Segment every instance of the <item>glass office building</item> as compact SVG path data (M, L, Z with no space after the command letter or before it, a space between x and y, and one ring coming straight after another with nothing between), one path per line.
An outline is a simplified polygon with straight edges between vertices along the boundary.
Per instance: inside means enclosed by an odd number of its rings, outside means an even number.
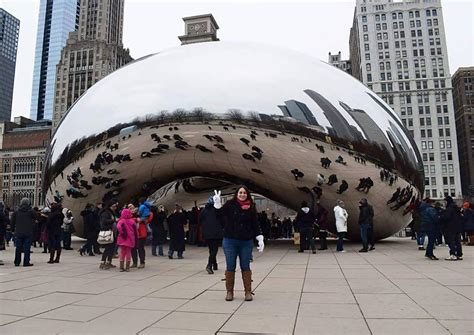
M76 30L78 26L79 16L80 0L41 0L39 14L35 56L34 74L32 88L32 96L30 112L30 118L35 120L48 119L52 119L54 104L56 65L60 62L61 51L66 44L69 33Z
M20 21L6 11L0 8L0 121L10 121L13 93L15 73L16 59L18 44Z

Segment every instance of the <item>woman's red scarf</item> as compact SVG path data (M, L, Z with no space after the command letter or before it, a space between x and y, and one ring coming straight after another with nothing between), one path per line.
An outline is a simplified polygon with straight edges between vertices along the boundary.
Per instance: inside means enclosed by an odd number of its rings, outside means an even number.
M248 199L244 201L242 201L237 198L238 199L236 199L241 208L241 209L246 210L247 210L251 207L251 203L252 204L250 199Z

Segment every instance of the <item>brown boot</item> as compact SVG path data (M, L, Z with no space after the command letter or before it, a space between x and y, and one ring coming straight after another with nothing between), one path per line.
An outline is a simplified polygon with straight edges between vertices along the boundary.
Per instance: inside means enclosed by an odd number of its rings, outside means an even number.
M125 272L124 263L124 261L121 261L119 262L120 266L120 272Z
M250 270L246 270L248 271L242 271L242 277L244 286L245 296L245 301L253 301L251 285L252 281L252 271Z
M474 245L474 235L469 235L468 238L469 243L466 245L470 245L470 246Z
M129 272L130 270L130 261L126 261L125 270L125 272Z
M234 296L234 290L235 276L235 272L227 271L225 273L226 290L227 292L225 300L228 301L232 301Z

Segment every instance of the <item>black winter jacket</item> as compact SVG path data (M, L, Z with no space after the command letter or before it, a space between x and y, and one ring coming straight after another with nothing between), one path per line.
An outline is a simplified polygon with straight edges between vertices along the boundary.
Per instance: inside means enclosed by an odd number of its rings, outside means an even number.
M460 211L458 207L454 202L450 202L447 206L444 212L441 217L441 221L445 231L448 233L461 233L462 231L462 224L461 220Z
M19 207L19 208L12 216L11 222L16 234L32 234L35 226L36 218L36 214L34 210L28 205L23 205Z
M97 229L99 225L98 221L97 223L97 218L94 212L94 211L86 209L86 210L81 211L80 215L83 217L83 234L86 239L93 239L97 237Z
M111 210L107 208L104 208L104 209L100 211L100 229L103 231L107 230L111 230L114 228L115 218L115 217Z
M64 216L60 210L59 211L55 211L51 212L48 218L47 223L47 231L49 236L60 235L62 231L61 227L63 223L64 217Z
M262 234L257 219L257 212L254 204L247 210L243 210L235 199L231 200L227 201L221 209L217 210L218 219L222 220L224 229L223 237L240 240L252 240L257 236Z
M316 216L312 210L310 209L307 214L301 209L300 209L297 214L296 218L295 219L296 225L300 231L306 229L311 229L316 220Z
M373 224L373 220L374 212L372 206L368 204L363 204L365 205L360 206L359 219L358 221L360 225L363 224L367 224L371 225Z
M212 204L206 204L205 208L201 212L199 216L199 223L202 227L202 234L203 238L207 240L212 239L223 239L223 227L221 221L218 219L216 210Z

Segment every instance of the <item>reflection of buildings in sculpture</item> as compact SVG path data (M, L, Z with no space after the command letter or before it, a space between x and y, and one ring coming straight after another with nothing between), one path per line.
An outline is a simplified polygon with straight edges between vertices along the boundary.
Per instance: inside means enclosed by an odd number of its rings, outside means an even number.
M33 206L39 206L43 205L43 197L41 189L41 176L46 149L51 135L51 122L47 121L35 122L29 119L22 117L16 117L13 122L4 122L0 124L1 137L0 146L0 180L2 188L2 200L6 206L10 206L15 207L19 205L22 198L26 197L30 200Z
M413 149L409 147L405 140L403 136L400 132L396 125L395 125L389 120L390 129L395 135L407 156L410 161L416 161L416 157L414 151L413 153Z
M306 104L295 100L289 100L285 101L285 105L280 105L278 106L281 110L285 116L293 118L305 124L310 125L319 126L317 121L313 114L309 109Z
M321 109L328 120L332 128L332 132L338 135L338 137L346 139L352 141L356 140L358 136L354 132L350 125L336 107L332 105L330 101L329 101L320 94L310 89L307 89L303 91L312 99L316 102Z
M364 110L357 109L353 109L346 104L340 100L340 104L356 122L364 134L366 140L379 146L387 152L389 153L392 158L395 158L389 142L387 138L382 131L379 126Z

